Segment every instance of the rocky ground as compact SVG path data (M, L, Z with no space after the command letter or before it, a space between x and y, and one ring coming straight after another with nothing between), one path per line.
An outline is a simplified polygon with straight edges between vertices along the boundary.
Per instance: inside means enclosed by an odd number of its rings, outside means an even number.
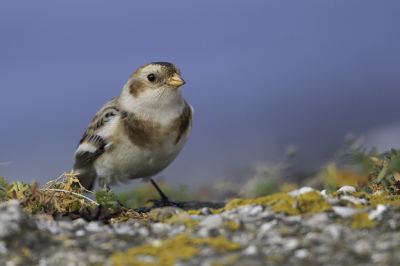
M17 265L38 265L42 266L67 265L197 265L344 265L397 265L400 261L400 196L372 195L361 192L354 192L353 187L345 187L335 193L328 194L307 187L288 193L280 193L256 199L236 199L227 203L224 208L216 209L205 207L201 209L184 211L175 207L157 208L137 219L128 219L124 222L111 218L108 225L98 221L88 222L81 218L72 221L66 220L54 221L52 217L47 215L31 215L22 210L17 200L10 200L0 204L0 265L12 266Z

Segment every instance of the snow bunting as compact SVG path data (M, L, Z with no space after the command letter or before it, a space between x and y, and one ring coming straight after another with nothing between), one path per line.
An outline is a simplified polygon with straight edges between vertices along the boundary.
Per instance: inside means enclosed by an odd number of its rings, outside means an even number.
M75 171L79 173L78 178L83 186L88 189L92 189L96 176L100 186L113 185L118 181L125 182L130 179L134 179L153 176L163 170L177 157L187 140L191 131L193 115L193 109L182 97L181 86L186 83L180 76L180 70L174 64L163 62L157 62L144 65L136 70L131 76L123 88L121 94L112 99L102 107L92 120L82 138L75 153Z

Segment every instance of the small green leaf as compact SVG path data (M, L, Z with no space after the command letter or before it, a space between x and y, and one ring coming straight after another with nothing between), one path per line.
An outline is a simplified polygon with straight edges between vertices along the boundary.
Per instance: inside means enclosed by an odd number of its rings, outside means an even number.
M112 189L107 193L107 197L111 197L113 194L114 193L114 189Z
M114 201L118 200L118 196L116 195L115 195L111 197L107 200Z

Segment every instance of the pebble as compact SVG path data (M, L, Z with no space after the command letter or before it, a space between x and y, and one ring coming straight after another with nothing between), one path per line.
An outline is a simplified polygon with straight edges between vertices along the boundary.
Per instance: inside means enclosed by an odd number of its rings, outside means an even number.
M250 210L249 214L254 216L255 215L256 215L262 212L263 211L263 207L261 205L257 205L255 206Z
M144 237L148 237L150 233L148 229L144 227L140 228L138 232L139 232L140 235Z
M372 220L376 220L374 219L381 220L382 218L382 214L387 211L388 208L384 205L380 204L378 204L376 210L372 210L369 214L369 219Z
M6 245L4 241L0 241L0 254L5 254L7 253L7 249Z
M356 192L356 189L352 186L343 186L336 191L340 192L338 191L349 192Z
M341 226L336 224L332 224L328 226L323 230L326 231L333 239L338 240L340 238L341 232Z
M300 250L296 250L294 254L295 257L299 259L304 259L308 257L309 255L309 251L306 249L298 249Z
M358 212L360 211L357 209L346 207L338 206L334 206L332 207L335 213L343 218L351 217L353 215Z
M262 224L259 230L260 235L261 234L264 234L270 230L276 225L277 225L277 220L273 220L273 221Z
M21 211L18 200L10 200L4 203L0 203L0 222L1 226L0 235L0 239L5 237L14 236L21 232L21 223L26 219L27 215Z
M89 223L87 223L87 225L85 227L86 230L90 232L96 232L100 230L100 222L93 221Z
M256 246L254 245L249 245L243 252L244 255L250 255L248 256L256 255L258 254L258 250Z
M167 232L171 230L171 226L169 224L157 223L153 223L155 224L151 224L152 231L156 234L159 234Z
M301 188L287 193L289 194L289 195L294 197L314 191L314 189L310 187L303 187Z
M200 223L200 226L204 227L210 230L211 229L220 228L218 227L222 226L223 220L221 216L222 215L215 214L207 216L204 220L203 219Z
M116 224L115 227L115 232L120 235L124 235L129 234L130 236L133 231L131 226L123 224L121 225Z
M84 230L79 230L75 232L75 235L79 237L82 236L84 236L86 234Z
M211 214L211 212L209 208L207 207L203 207L205 208L202 208L201 212L203 215L207 215Z

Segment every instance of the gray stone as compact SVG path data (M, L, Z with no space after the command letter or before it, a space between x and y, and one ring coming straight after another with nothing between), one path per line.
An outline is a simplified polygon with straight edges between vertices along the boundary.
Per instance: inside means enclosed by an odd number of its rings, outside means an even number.
M210 215L205 218L205 219L200 222L200 226L203 227L204 227L210 230L210 229L219 228L221 225L222 227L223 220L221 216L222 215L216 214L212 215Z

